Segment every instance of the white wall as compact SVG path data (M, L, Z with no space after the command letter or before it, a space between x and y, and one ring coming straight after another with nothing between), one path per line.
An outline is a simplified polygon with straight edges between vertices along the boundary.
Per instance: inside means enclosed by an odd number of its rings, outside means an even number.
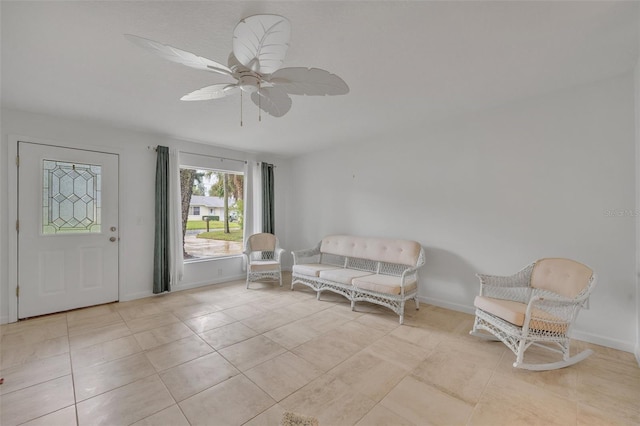
M415 239L426 248L427 262L421 273L419 295L427 302L469 312L479 288L474 273L511 274L540 257L569 257L590 265L601 277L591 300L591 309L580 312L575 337L632 352L636 340L635 217L624 213L635 210L634 119L633 75L629 74L617 78L546 95L479 112L429 128L419 123L379 137L293 159L289 238L293 250L313 246L325 235L335 233Z
M10 233L15 232L15 227L8 223L9 210L9 192L17 189L8 187L7 181L10 174L16 174L16 166L9 159L9 136L21 136L28 140L43 140L63 145L81 146L120 154L120 301L152 295L154 223L153 217L148 215L149 209L140 209L141 205L153 206L156 155L148 146L163 145L189 152L246 160L268 161L276 165L276 228L284 229L286 222L286 196L289 180L288 161L276 157L240 152L143 133L115 128L100 123L28 113L21 111L3 109L1 118L0 181L0 322L7 322L9 309L9 290L15 288L15 283L9 283L9 252L16 249L10 245ZM238 257L220 260L185 264L184 280L174 291L243 277L242 260ZM281 241L286 244L286 232L279 235Z

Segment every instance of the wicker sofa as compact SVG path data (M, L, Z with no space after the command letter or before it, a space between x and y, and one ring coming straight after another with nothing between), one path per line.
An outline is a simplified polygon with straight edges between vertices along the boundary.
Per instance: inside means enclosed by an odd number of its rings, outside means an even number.
M413 299L418 310L420 305L417 298L418 282L418 270L424 263L424 251L418 242L405 240L357 237L346 235L326 236L315 248L292 252L294 260L291 289L297 284L303 284L316 291L318 301L323 291L330 291L344 296L351 301L351 308L355 311L355 301L365 301L391 308L399 316L400 325L403 323L405 301Z

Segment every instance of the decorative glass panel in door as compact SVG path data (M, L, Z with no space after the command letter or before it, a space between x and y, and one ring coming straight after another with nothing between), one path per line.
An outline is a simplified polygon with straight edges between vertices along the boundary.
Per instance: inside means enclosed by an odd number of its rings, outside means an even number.
M43 181L42 234L52 234L72 232L80 233L97 232L101 231L100 215L101 211L101 165L70 163L44 159L43 164Z

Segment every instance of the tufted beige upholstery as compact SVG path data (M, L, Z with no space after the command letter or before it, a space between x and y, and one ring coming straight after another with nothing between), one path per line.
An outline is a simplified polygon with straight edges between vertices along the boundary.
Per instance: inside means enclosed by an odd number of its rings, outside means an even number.
M376 274L374 275L369 275L354 279L352 283L355 287L361 290L367 290L375 292L395 295L399 295L401 292L401 278L392 276ZM411 292L416 290L417 286L417 282L414 280L410 280L405 283L404 292Z
M321 252L334 254L342 256L359 258L390 263L394 263L412 266L416 265L420 253L421 247L418 243L414 241L395 239L386 239L358 237L343 235L326 236L323 240L320 248Z
M569 298L574 298L587 288L593 272L590 268L583 264L569 259L557 258L545 258L536 262L531 275L531 287L550 291Z
M347 297L351 302L351 307L355 310L355 302L364 301L388 307L399 315L401 325L404 318L404 305L407 300L415 300L417 310L420 305L417 298L418 282L418 270L424 263L424 252L420 244L414 241L394 239L360 237L345 235L334 235L323 238L316 248L292 252L294 259L291 288L296 284L303 284L316 291L318 300L322 291L330 291Z
M261 233L252 235L248 238L247 243L248 247L253 251L274 251L276 246L276 236L272 234L268 233Z
M524 324L527 305L523 303L507 300L476 296L474 303L475 307L507 321L521 328ZM529 328L544 331L565 332L568 326L562 319L544 311L536 308L532 314L532 318L529 324Z

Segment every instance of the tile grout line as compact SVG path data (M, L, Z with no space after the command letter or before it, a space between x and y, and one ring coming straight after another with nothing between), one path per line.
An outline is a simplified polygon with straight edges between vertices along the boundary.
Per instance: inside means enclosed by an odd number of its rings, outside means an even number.
M70 371L72 383L72 389L74 401L74 409L75 413L76 425L80 426L79 415L78 404L76 394L75 383L75 379L73 365L73 359L71 351L71 345L69 333L69 322L68 315L65 315L65 321L67 325L67 333L69 349L69 355Z

